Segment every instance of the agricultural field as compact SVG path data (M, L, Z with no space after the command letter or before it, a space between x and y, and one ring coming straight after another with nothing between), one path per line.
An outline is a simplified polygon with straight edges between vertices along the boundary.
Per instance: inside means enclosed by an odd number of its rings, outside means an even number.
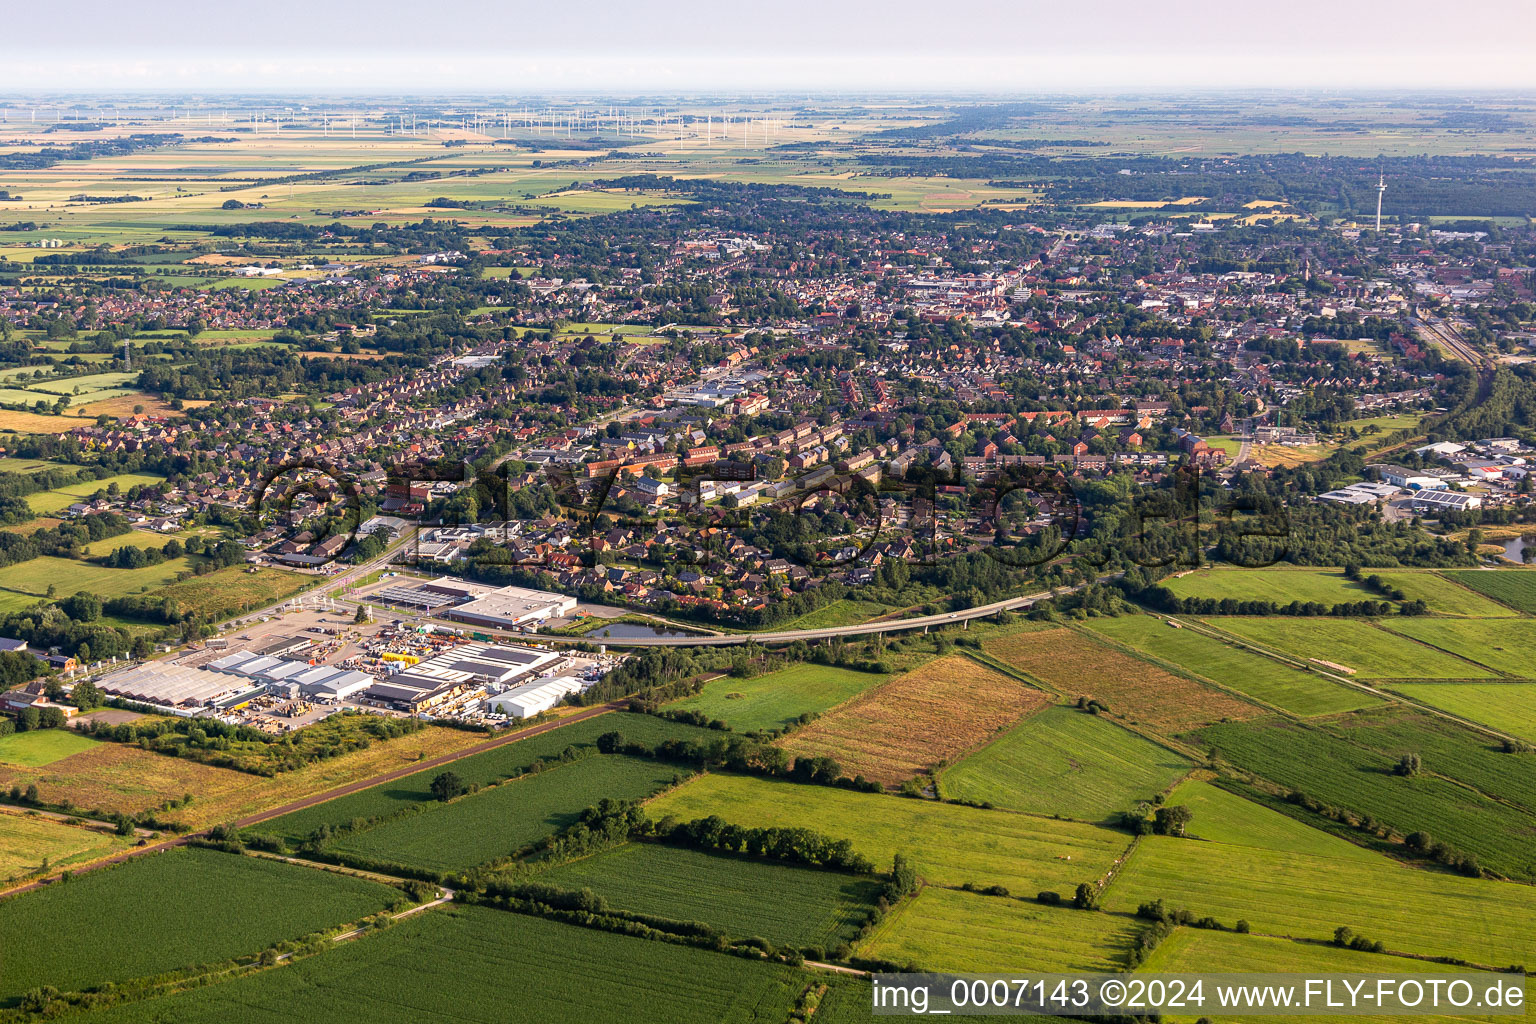
M110 981L122 981L256 952L268 945L363 918L401 900L401 893L392 887L272 861L184 847L141 857L6 901L0 914L0 947L6 950L5 972L0 977L0 1005L11 1005L31 987L47 984L68 992ZM49 942L34 941L43 933L51 937Z
M1475 855L1484 867L1518 879L1536 879L1536 863L1530 842L1536 838L1536 816L1493 798L1518 793L1519 782L1536 770L1522 766L1520 760L1452 737L1436 737L1431 730L1393 716L1383 719L1370 718L1331 730L1275 720L1217 725L1201 731L1196 737L1225 759L1272 782L1358 814L1370 814L1404 834L1421 830L1461 851ZM1416 776L1400 776L1393 771L1401 753L1420 752L1429 768ZM1411 735L1415 750L1402 750L1393 744L1393 726ZM1476 783L1489 787L1489 796L1468 787ZM1502 771L1488 760L1495 757L1503 759Z
M684 821L717 814L727 822L747 827L803 827L848 840L881 871L888 869L896 852L908 854L920 874L931 884L958 886L968 881L983 885L1001 885L1025 894L1045 889L1072 892L1078 883L1101 877L1128 846L1127 834L1087 824L1008 812L740 776L711 774L694 780L648 803L647 812L655 819L671 814Z
M102 829L65 823L50 817L5 810L0 812L0 885L43 869L45 865L49 868L67 868L76 864L93 860L128 847L128 841Z
M1461 621L1418 619L1391 620L1387 628L1439 649L1455 653L1513 677L1536 677L1536 624L1524 619Z
M1250 718L1262 713L1262 708L1118 651L1076 630L1062 628L1009 634L983 641L983 651L1071 699L1084 696L1106 703L1113 715L1169 735L1226 719Z
M613 908L676 920L703 921L737 939L760 935L776 945L817 946L827 951L851 940L879 894L880 882L869 878L751 858L648 843L631 843L538 874L537 881L571 889L589 888Z
M353 832L326 848L335 853L440 873L462 871L512 854L575 823L582 810L605 797L634 800L650 796L687 771L667 763L614 754L590 756L441 804L432 804L420 814L408 814L360 832Z
M1408 683L1392 685L1394 692L1536 744L1536 683L1509 682L1505 683Z
M1403 638L1362 620L1335 618L1276 617L1223 617L1204 620L1214 628L1302 661L1324 661L1354 669L1360 678L1447 679L1489 679L1497 674L1480 664L1425 645L1405 642ZM1393 628L1412 619L1404 617L1391 619Z
M940 773L939 793L946 798L988 803L1008 809L1099 821L1159 794L1193 767L1185 758L1095 715L1070 707L1054 706L1029 717L980 750Z
M46 555L0 568L0 589L34 597L43 597L52 585L60 597L83 591L91 593L105 600L161 588L192 568L192 559L184 556L141 568L115 568L74 559Z
M1269 567L1261 569L1218 567L1197 570L1162 581L1162 585L1180 597L1267 601L1284 605L1293 601L1316 602L1331 606L1336 603L1381 599L1361 584L1348 580L1342 569L1322 569Z
M671 737L688 738L710 734L706 731L648 715L619 712L594 717L459 759L450 768L470 786L486 786L524 773L535 760L556 757L568 746L589 747L604 733L618 731L628 740L654 744ZM357 818L374 819L433 800L430 788L431 779L444 769L430 769L253 825L248 831L281 837L297 844L321 826L339 827ZM455 746L466 746L485 741L483 736L459 732L466 740ZM435 732L453 733L458 731L443 729Z
M1124 917L1035 904L1034 893L1014 895L1027 898L999 898L927 885L914 900L907 901L888 915L859 947L859 956L916 965L925 970L962 973L1083 971L1119 973L1138 923Z
M1180 928L1161 943L1138 970L1146 974L1197 973L1210 970L1217 964L1222 972L1293 973L1314 977L1342 973L1366 975L1387 974L1398 976L1437 976L1442 971L1421 961L1253 934L1239 934L1186 927ZM1401 1016L1351 1015L1349 1020L1369 1024L1386 1024L1409 1019ZM1487 1022L1493 1024L1509 1017L1460 1014L1429 1019ZM1223 1013L1221 1021L1263 1024L1274 1017ZM1196 1016L1163 1015L1165 1022L1193 1022ZM1457 974L1474 972L1458 967Z
M1228 688L1299 716L1322 715L1372 706L1382 700L1364 691L1340 684L1188 628L1174 629L1162 617L1147 615L1091 619L1086 625L1096 632Z
M623 1024L646 1019L662 1006L672 1024L744 1024L785 1020L809 976L794 968L579 927L486 908L453 905L416 915L392 927L288 965L243 978L98 1012L90 1018L103 1024L136 1024L173 1019L181 1024L226 1024L235 1005L245 1020L268 1022L366 1020L375 1024L417 1024L429 1020L453 1020L473 1024L504 1024L512 1004L518 1021L544 1023L574 1019L593 1024ZM508 963L516 963L516 982L509 988Z
M985 742L993 734L1050 702L1049 696L957 653L931 662L868 691L850 703L790 734L778 744L797 756L829 756L837 760L846 774L862 776L892 786L961 756Z
M1365 574L1380 576L1384 582L1403 591L1409 600L1423 600L1433 614L1482 618L1506 617L1513 614L1512 610L1452 577L1458 574L1386 569L1380 570L1372 569Z
M272 568L260 568L253 571L243 566L231 566L216 571L171 584L158 590L156 596L170 600L183 614L213 620L263 608L287 598L313 585L314 577Z
M0 764L26 768L42 767L98 746L97 741L68 729L38 729L0 736Z
M1156 836L1144 837L1103 897L1107 910L1133 912L1140 903L1161 898L1170 906L1214 917L1229 928L1241 918L1257 933L1326 941L1341 924L1385 944L1389 950L1424 955L1449 955L1494 968L1536 960L1536 939L1528 925L1536 906L1536 888L1410 867L1333 837L1322 851L1316 847L1318 832L1275 813L1271 833L1260 846Z
M1536 570L1501 569L1489 571L1466 570L1443 573L1451 580L1521 612L1536 615Z
M744 733L782 729L793 723L803 714L824 712L889 679L887 675L825 665L802 663L749 679L719 678L706 683L701 692L668 705L671 710L697 711L713 719L725 721L735 731Z

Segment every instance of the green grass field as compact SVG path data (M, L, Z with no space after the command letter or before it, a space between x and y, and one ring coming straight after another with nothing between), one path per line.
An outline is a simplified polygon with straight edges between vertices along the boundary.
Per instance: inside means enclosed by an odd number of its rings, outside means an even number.
M1186 759L1105 719L1070 707L1053 706L1023 720L990 744L939 774L940 793L945 797L992 804L1009 809L1098 821L1153 797L1189 771L1191 765Z
M1470 588L1510 607L1529 614L1536 614L1536 571L1515 569L1502 569L1490 571L1454 571L1443 574L1462 586Z
M1050 888L1070 893L1078 883L1099 878L1129 843L1126 834L1087 824L992 810L739 776L705 775L651 802L646 808L654 819L670 814L686 821L715 814L728 822L749 827L769 826L810 828L836 838L846 838L881 870L888 869L896 852L907 853L923 877L934 884L959 885L969 881L982 885L1002 885L1024 894Z
M1272 782L1358 814L1369 813L1404 834L1420 829L1464 852L1475 854L1485 867L1518 879L1536 879L1536 861L1531 844L1536 838L1536 816L1467 788L1476 783L1499 796L1518 792L1519 783L1536 772L1536 766L1525 767L1520 760L1450 738L1435 736L1430 727L1394 716L1351 724L1345 739L1323 729L1274 720L1212 726L1197 733L1198 739L1216 750L1221 757ZM1429 768L1412 777L1396 775L1392 770L1402 752L1421 752ZM1399 745L1403 731L1412 735L1412 751ZM1439 777L1440 772L1466 782Z
M93 1014L100 1024L135 1024L173 1020L183 1024L227 1024L236 1006L241 1020L255 1022L368 1021L372 1024L421 1024L425 1021L456 1021L465 1024L503 1024L510 1019L536 1024L575 1020L597 1024L625 1024L654 1018L661 1007L670 1024L752 1024L785 1020L808 977L793 968L477 907L451 906L418 915L387 929L290 965L248 977Z
M1090 620L1087 625L1096 632L1227 687L1297 715L1308 716L1334 713L1375 705L1381 700L1363 691L1348 687L1186 628L1174 629L1158 616L1123 616Z
M109 981L121 981L256 952L270 944L359 919L395 903L401 894L392 887L276 862L198 849L177 849L133 860L0 903L0 948L5 949L5 970L0 976L0 1005L9 1005L34 985L51 985L68 992Z
M454 761L450 769L471 785L486 785L521 774L536 760L558 756L567 746L589 747L605 732L618 731L628 739L653 744L670 737L694 737L715 734L648 715L617 712L578 722ZM432 800L430 782L442 769L431 769L254 825L247 831L281 837L298 843L322 825L339 826L358 818L373 819Z
M97 741L68 729L38 729L0 737L0 763L29 767L40 767L99 745Z
M807 663L803 663L750 679L721 678L708 682L700 693L670 704L669 709L698 711L714 719L724 720L737 732L781 729L808 712L822 712L841 704L889 679L889 675Z
M105 490L115 482L123 492L136 485L147 485L161 483L165 478L156 474L138 473L123 473L97 480L68 485L54 490L27 495L26 499L35 514L46 515L54 513L93 495L99 490Z
M1201 916L1211 915L1230 928L1238 919L1247 920L1255 933L1325 940L1342 924L1383 943L1391 950L1426 955L1450 955L1493 967L1536 960L1536 935L1528 926L1536 907L1536 888L1408 867L1335 838L1320 850L1316 831L1275 813L1267 835L1248 845L1153 836L1144 838L1103 898L1105 908L1133 912L1140 903L1159 898Z
M1428 683L1394 684L1393 690L1411 698L1536 744L1536 683L1512 682L1508 683Z
M738 939L761 935L775 945L816 946L829 950L855 937L859 925L878 896L881 882L868 878L774 862L649 843L632 843L540 873L536 880L570 889L590 888L613 908L676 920L703 921Z
M1198 973L1218 969L1224 972L1261 973L1292 973L1314 977L1331 974L1415 976L1442 976L1444 971L1421 961L1253 934L1241 934L1183 927L1164 940L1138 970L1143 974ZM1414 1019L1495 1022L1511 1018L1489 1015L1417 1017L1350 1014L1349 1020L1366 1024L1384 1024ZM1273 1022L1273 1016L1221 1013L1223 1024ZM1164 1016L1163 1020L1173 1022L1195 1021L1200 1014ZM1458 974L1473 972L1458 967ZM1496 976L1488 975L1490 983Z
M684 769L662 762L616 755L596 755L481 791L448 803L431 805L425 812L394 819L362 832L351 833L327 849L373 861L439 872L461 871L511 854L576 822L582 810L604 798L635 799L646 797L671 783Z
M1483 666L1424 645L1407 643L1400 637L1358 619L1277 617L1250 618L1238 617L1215 617L1204 620L1211 626L1303 661L1317 659L1354 668L1360 678L1448 679L1493 678L1496 673ZM1393 627L1412 620L1407 617L1394 617L1389 621Z
M42 556L0 568L0 588L17 593L39 597L45 595L51 584L61 598L84 590L105 600L163 587L175 581L176 577L192 568L192 560L186 557L166 560L157 565L131 569L110 567L77 560L52 556Z
M66 868L74 864L92 860L127 847L129 841L103 830L68 824L49 817L0 811L0 882L22 877L28 873L41 870L46 862L48 868Z
M1294 601L1319 602L1326 605L1380 598L1363 586L1347 579L1342 569L1309 569L1272 567L1257 569L1220 567L1198 570L1163 581L1163 585L1180 597L1270 601L1281 605Z
M1123 917L1041 905L1031 900L994 897L929 886L886 918L859 947L859 955L904 964L913 963L926 970L963 973L1100 971L1118 973L1137 924Z
M1387 623L1391 630L1433 646L1456 653L1514 677L1536 678L1536 624L1524 619L1482 620L1438 620L1407 618Z
M1480 593L1465 586L1451 574L1404 570L1371 569L1365 571L1365 575L1378 575L1389 585L1402 590L1409 600L1423 600L1432 612L1437 614L1466 617L1506 617L1513 614L1512 610Z
M826 628L864 623L891 610L886 606L879 603L845 598L837 600L780 626L772 627L776 630Z

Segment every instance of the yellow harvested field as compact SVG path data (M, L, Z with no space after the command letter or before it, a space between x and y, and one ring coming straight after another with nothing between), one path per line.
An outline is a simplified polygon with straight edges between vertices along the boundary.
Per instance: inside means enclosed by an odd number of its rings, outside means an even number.
M1246 719L1266 713L1262 708L1104 645L1075 630L1064 628L1017 633L984 641L982 650L1074 700L1080 696L1096 699L1108 705L1111 713L1133 724L1143 724L1164 735L1174 735L1228 719Z
M0 787L38 785L42 799L51 803L69 799L78 809L136 813L192 793L193 803L164 815L196 827L206 827L242 817L382 773L406 767L420 760L485 741L482 734L433 726L423 730L269 778L145 751L137 747L110 742L37 768L0 765Z
M899 676L818 719L782 740L779 744L796 756L830 756L838 761L847 775L859 775L892 786L943 763L950 763L988 741L998 731L1051 702L1050 696L961 655L950 655Z

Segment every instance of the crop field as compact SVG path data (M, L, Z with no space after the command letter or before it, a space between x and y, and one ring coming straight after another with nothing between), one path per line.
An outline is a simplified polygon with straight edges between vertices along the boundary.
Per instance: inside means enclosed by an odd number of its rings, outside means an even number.
M1350 619L1279 617L1220 617L1205 620L1210 626L1303 661L1316 659L1353 668L1361 678L1444 679L1493 678L1496 674L1482 665L1421 644L1406 643L1402 638L1361 620ZM1391 619L1394 628L1410 618Z
M1494 967L1536 959L1536 935L1528 926L1536 907L1536 888L1408 867L1335 838L1328 854L1154 836L1144 837L1104 896L1106 910L1133 912L1140 903L1158 898L1200 916L1210 915L1229 927L1242 918L1258 933L1326 941L1341 924L1384 943L1390 950L1425 955L1447 955Z
M886 675L830 666L802 663L749 679L721 678L707 682L700 693L670 704L669 709L697 711L711 718L724 721L738 732L764 731L784 728L806 713L826 711L889 679Z
M315 581L313 577L278 569L260 568L253 572L242 566L233 566L168 585L157 591L157 596L169 599L186 615L193 615L212 620L266 607L311 586Z
M982 744L993 734L1049 702L1049 696L959 654L937 660L891 680L791 734L779 744L797 756L829 756L839 761L845 773L892 785L958 757Z
M484 741L480 735L455 729L433 727L392 740L373 743L369 748L324 760L268 779L112 742L101 742L90 749L34 769L0 764L0 787L38 785L43 800L53 802L68 800L79 808L136 813L192 793L194 802L165 816L198 827L232 820L364 778L405 767L424 757L434 756Z
M1486 783L1494 772L1478 757L1480 753L1448 740L1442 742L1459 756L1444 755L1441 764L1430 750L1422 750L1429 770L1415 776L1400 776L1392 772L1399 754L1366 748L1319 729L1274 720L1213 726L1197 734L1200 741L1213 747L1224 758L1275 783L1299 791L1328 804L1370 814L1405 834L1420 829L1464 852L1475 854L1483 866L1515 878L1536 879L1536 863L1531 844L1536 837L1536 817L1433 773L1463 773ZM1361 740L1381 739L1367 726L1359 726ZM1498 777L1500 789L1513 785L1510 775ZM1528 775L1530 769L1509 768L1505 771ZM1518 759L1489 753L1512 763Z
M0 763L21 767L41 767L75 754L88 750L98 745L97 741L68 729L38 729L0 737Z
M1186 927L1180 928L1161 943L1138 970L1143 973L1195 973L1211 970L1215 964L1223 971L1251 973L1294 973L1313 977L1342 973L1368 975L1387 974L1398 976L1436 976L1440 970L1421 961L1253 934L1239 934ZM1417 1018L1497 1023L1509 1017L1458 1014ZM1349 1020L1370 1024L1385 1024L1407 1020L1404 1016L1351 1015ZM1264 1024L1274 1017L1223 1013L1220 1019L1226 1024L1237 1022ZM1173 1022L1193 1021L1197 1017L1164 1015L1163 1020ZM1467 968L1456 968L1458 974L1474 973Z
M1536 570L1501 569L1493 571L1477 571L1471 570L1447 572L1443 574L1455 582L1487 596L1503 604L1528 614L1536 614Z
M5 971L0 977L0 1005L12 1003L30 987L47 984L68 992L109 981L121 981L255 952L271 944L365 917L398 901L401 893L389 886L271 861L204 850L183 848L140 857L5 902L0 917L0 947L6 951Z
M105 1010L91 1017L105 1024L174 1020L182 1024L226 1024L232 1006L239 1006L244 1021L287 1022L366 1020L375 1024L417 1024L432 1020L452 1020L475 1024L504 1024L510 1017L535 1024L574 1019L595 1024L623 1024L653 1018L657 1007L666 1007L666 1019L677 1024L743 1024L785 1020L808 977L794 968L590 929L485 908L454 905L414 916L388 929L288 965L237 980ZM508 963L516 963L516 983L509 988Z
M763 860L646 843L632 843L539 873L536 880L570 889L589 888L614 908L678 920L706 922L737 939L760 935L776 945L834 947L855 937L859 925L877 898L880 882L869 878Z
M1358 849L1337 837L1203 779L1192 778L1175 788L1165 802L1171 806L1187 806L1194 815L1186 830L1190 836L1217 843L1323 856L1328 856Z
M1381 698L1290 666L1188 628L1175 629L1159 616L1146 615L1091 619L1086 625L1096 632L1217 683L1299 716L1328 714L1377 705Z
M1041 905L1030 900L1000 898L929 886L882 921L859 948L859 955L906 964L911 962L926 970L963 973L1088 971L1118 973L1137 924L1123 917Z
M1192 765L1182 757L1103 718L1071 707L1055 706L1026 719L982 749L944 771L939 778L940 793L947 798L989 803L1009 809L1098 821L1158 794L1189 771Z
M461 871L513 853L576 822L582 810L604 798L641 799L665 787L686 771L670 764L620 755L596 755L481 791L344 837L329 847L334 852L439 872Z
M49 817L0 811L0 884L41 869L45 863L52 868L61 868L96 859L127 847L128 841L104 831L65 823Z
M1504 683L1429 683L1394 684L1393 690L1413 699L1536 744L1536 683L1510 682Z
M1536 624L1524 619L1484 620L1434 620L1414 618L1390 621L1389 629L1441 649L1456 653L1514 677L1536 677Z
M709 734L704 730L666 721L655 716L616 712L577 722L457 760L447 769L430 769L254 825L249 831L284 837L297 843L322 825L341 826L356 818L378 818L409 806L431 801L430 782L442 770L451 770L470 785L486 785L522 774L535 760L558 756L567 746L589 747L604 733L618 731L627 739L653 744L669 737L690 737ZM465 733L465 746L484 741L484 737Z
M803 827L848 840L880 870L887 869L898 851L907 854L925 880L938 885L1001 885L1029 895L1048 888L1070 893L1078 883L1100 878L1127 847L1129 838L1123 833L1087 824L1008 812L740 776L706 775L662 796L646 806L652 819L671 814L684 821L716 814L728 822L748 827Z
M1110 648L1072 629L1054 629L1019 633L984 641L982 650L1074 700L1081 695L1105 702L1113 714L1170 734L1226 719L1248 718L1263 713L1259 707Z
M1374 570L1365 573L1380 576L1384 582L1403 591L1409 600L1423 600L1433 613L1452 616L1490 618L1506 617L1513 614L1512 610L1480 593L1474 588L1469 589L1458 580L1450 578L1453 574L1388 569Z

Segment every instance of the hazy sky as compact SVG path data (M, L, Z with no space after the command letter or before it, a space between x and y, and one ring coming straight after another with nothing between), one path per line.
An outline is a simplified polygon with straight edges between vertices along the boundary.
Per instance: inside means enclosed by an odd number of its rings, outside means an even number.
M1536 87L1536 0L1294 0L1260 3L1249 0L971 0L966 4L925 0L761 0L755 3L660 0L620 3L609 0L411 0L262 0L256 3L172 5L73 0L65 4L9 3L0 22L0 89L23 92L104 90L433 91L864 90L887 92L998 90L1069 92L1102 88L1267 87Z

